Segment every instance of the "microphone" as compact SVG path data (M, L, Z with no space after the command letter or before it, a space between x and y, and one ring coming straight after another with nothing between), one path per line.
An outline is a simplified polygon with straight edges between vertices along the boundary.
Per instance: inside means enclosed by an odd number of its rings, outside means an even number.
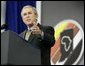
M1 27L1 29L5 29L7 26L7 24L3 24Z

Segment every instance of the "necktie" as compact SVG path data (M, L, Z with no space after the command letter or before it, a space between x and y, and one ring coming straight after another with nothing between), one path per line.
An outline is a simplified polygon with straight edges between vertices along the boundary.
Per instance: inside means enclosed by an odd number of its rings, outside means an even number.
M30 35L31 35L31 30L27 30L25 38L25 40L28 40Z

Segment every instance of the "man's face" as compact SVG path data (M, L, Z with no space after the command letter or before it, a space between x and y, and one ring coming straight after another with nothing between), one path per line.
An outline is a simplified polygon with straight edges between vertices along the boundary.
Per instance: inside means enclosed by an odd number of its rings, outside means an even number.
M22 11L22 14L21 15L24 23L28 26L33 25L36 20L36 15L34 11L31 7L26 7L28 8L24 8Z

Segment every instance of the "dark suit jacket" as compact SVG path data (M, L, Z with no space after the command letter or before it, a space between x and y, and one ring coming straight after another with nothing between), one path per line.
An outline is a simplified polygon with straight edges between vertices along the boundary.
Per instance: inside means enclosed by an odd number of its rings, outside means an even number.
M50 65L50 52L51 48L54 44L55 42L54 33L54 29L50 26L43 26L39 24L38 25L41 31L42 30L44 33L43 39L42 40L41 35L33 35L31 34L29 38L28 42L33 45L38 47L41 51L41 64L44 65ZM26 30L19 35L23 38L25 38L25 35L27 30Z

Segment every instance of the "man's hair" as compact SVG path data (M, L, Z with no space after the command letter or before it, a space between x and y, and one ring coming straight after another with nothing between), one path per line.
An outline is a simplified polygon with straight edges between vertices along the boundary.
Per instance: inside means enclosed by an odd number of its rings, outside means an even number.
M21 17L22 15L22 10L25 8L32 8L36 16L38 16L36 8L32 6L28 5L27 5L23 7L21 11Z

